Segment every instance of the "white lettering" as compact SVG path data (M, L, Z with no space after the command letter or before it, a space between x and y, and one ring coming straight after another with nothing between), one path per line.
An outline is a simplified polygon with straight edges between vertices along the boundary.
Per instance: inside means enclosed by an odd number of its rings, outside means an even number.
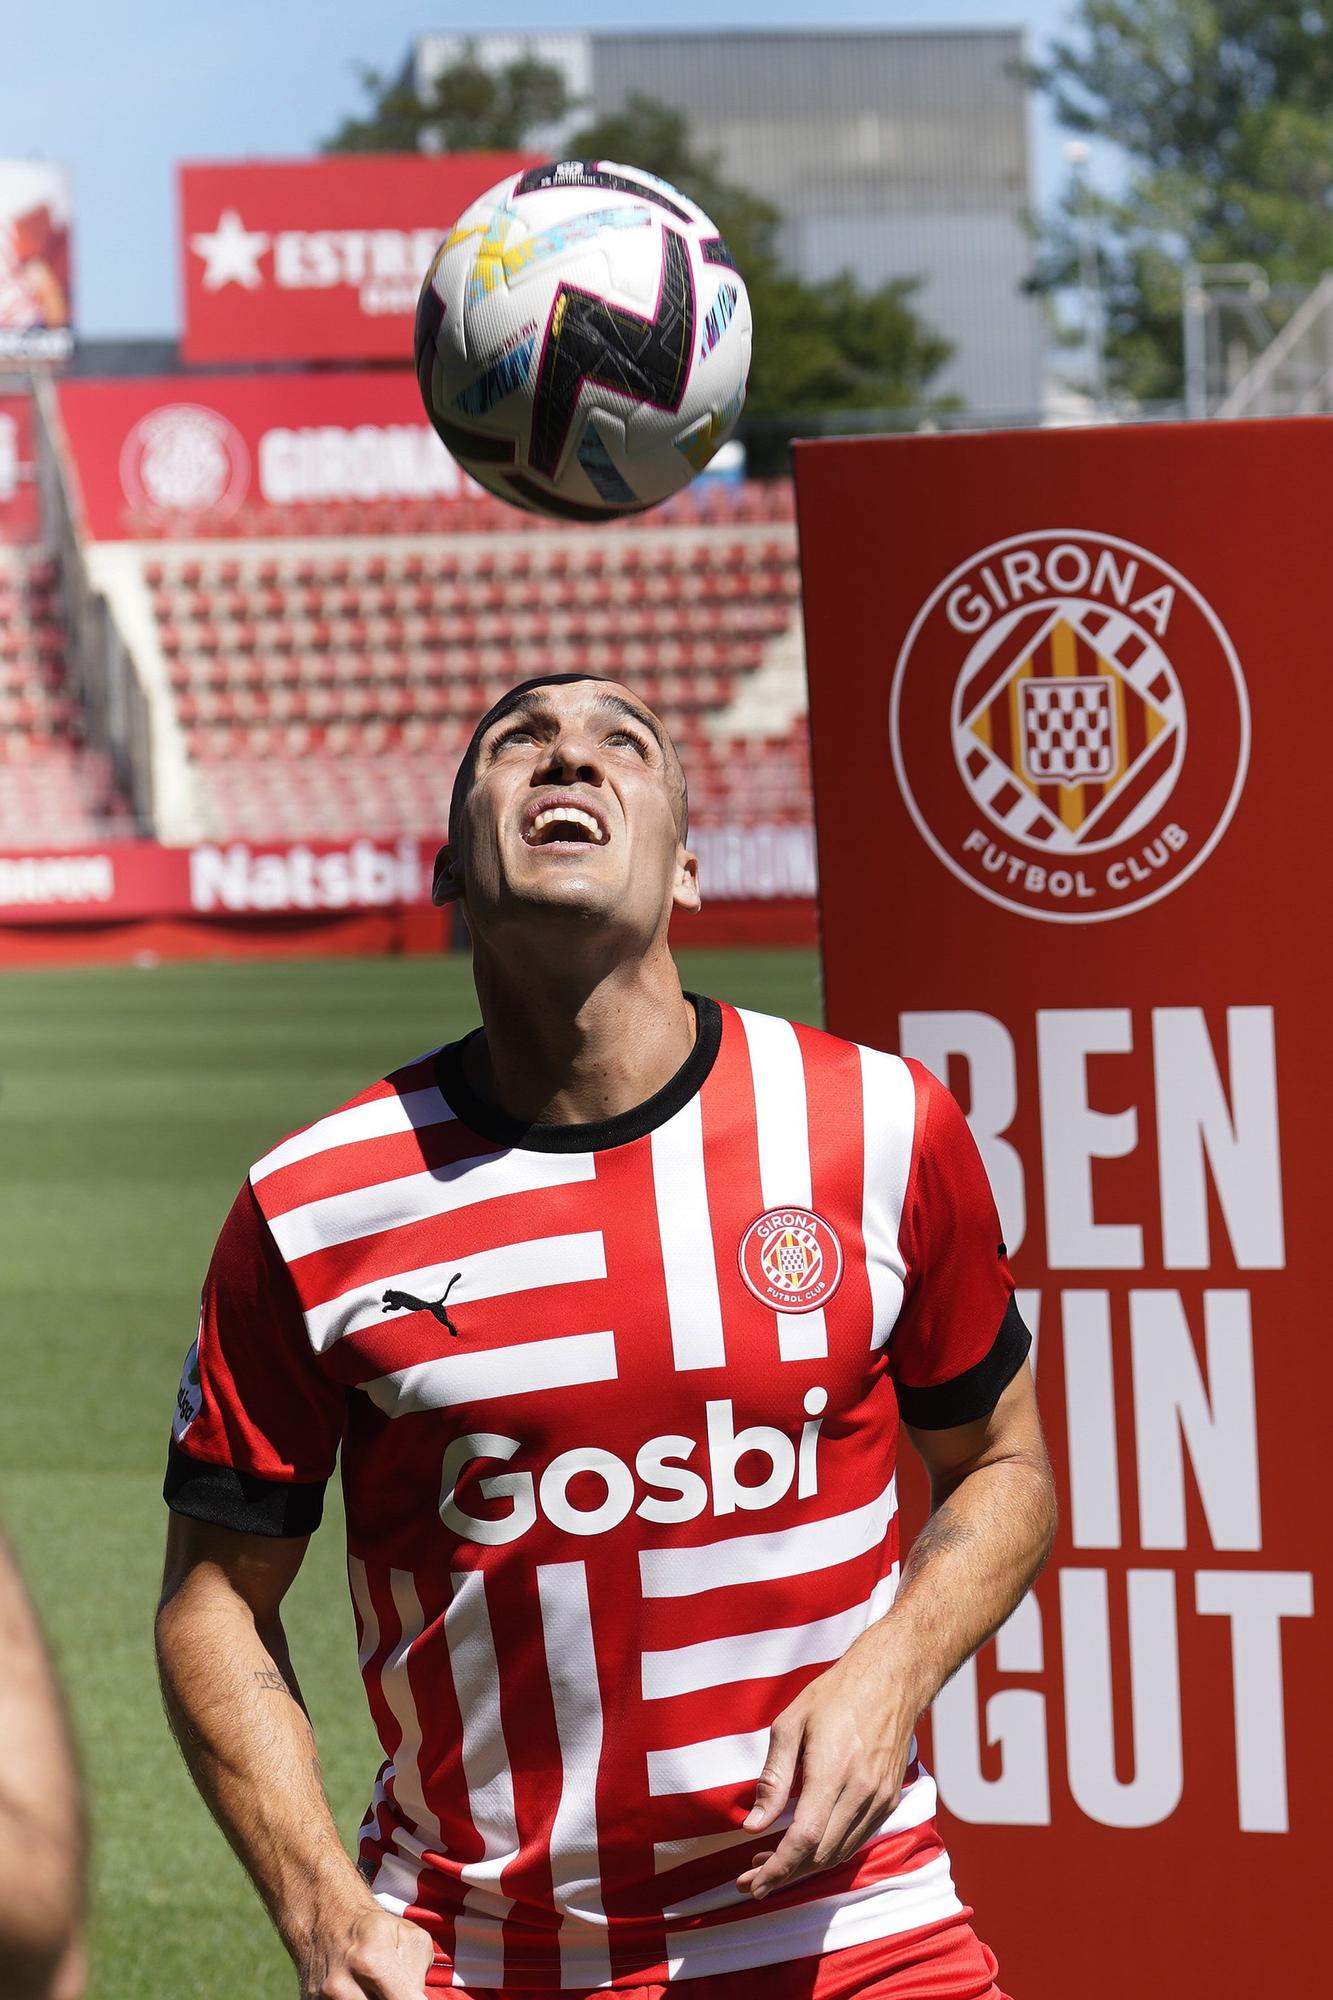
M626 1518L634 1502L634 1479L627 1465L612 1453L597 1447L578 1447L566 1451L551 1461L543 1472L538 1491L541 1505L549 1520L563 1531L586 1536L608 1532ZM576 1507L568 1496L569 1481L583 1474L591 1474L602 1481L606 1489L604 1501L592 1508Z
M1289 1827L1284 1700L1280 1622L1284 1618L1312 1618L1314 1606L1313 1576L1310 1572L1200 1571L1196 1577L1196 1603L1200 1615L1228 1617L1231 1627L1235 1745L1240 1830L1244 1832L1286 1833Z
M952 1058L961 1058L969 1067L965 1107L969 1125L982 1157L996 1199L1005 1240L1011 1252L1017 1251L1026 1234L1026 1206L1023 1164L1015 1147L1000 1136L1011 1124L1017 1111L1017 1066L1013 1040L1002 1022L982 1012L964 1011L906 1012L899 1016L898 1048L947 1082Z
M757 1511L777 1503L790 1489L795 1471L796 1449L787 1434L770 1426L750 1426L737 1433L733 1427L733 1404L729 1398L705 1404L714 1514L723 1515L741 1509ZM751 1452L768 1457L770 1470L758 1485L744 1484L737 1476L737 1468L742 1457Z
M352 431L329 425L294 431L277 426L261 435L258 452L259 486L267 503L279 506L325 501L365 501L425 497L457 497L463 489L463 475L431 427L425 424L363 425Z
M1162 584L1136 601L1131 607L1134 612L1143 615L1153 626L1159 638L1165 635L1174 606L1175 588L1168 584Z
M1249 1005L1227 1009L1229 1087L1223 1085L1202 1008L1158 1008L1153 1012L1153 1040L1165 1264L1172 1268L1207 1269L1211 1262L1206 1160L1240 1269L1283 1267L1285 1252L1273 1009Z
M1120 1548L1121 1540L1115 1397L1109 1294L1104 1291L1065 1291L1062 1297L1062 1314L1072 1539L1076 1548Z
M1137 1145L1137 1112L1131 1107L1115 1113L1097 1112L1088 1102L1087 1057L1092 1054L1124 1054L1132 1048L1132 1021L1127 1009L1039 1010L1037 1034L1048 1258L1051 1268L1092 1269L1143 1268L1142 1229L1136 1224L1098 1223L1094 1217L1092 1160L1125 1157Z
M110 855L91 855L40 857L29 856L0 858L0 906L73 904L111 901L115 893L114 867Z
M1049 1825L1051 1817L1045 1696L1033 1689L1005 1689L986 1700L984 1717L986 1745L1001 1751L999 1776L987 1778L981 1768L981 1723L976 1661L970 1659L938 1696L933 1708L933 1764L942 1799L958 1818L973 1824ZM1001 1673L1040 1675L1044 1666L1041 1614L1035 1598L1027 1596L995 1638L996 1666Z
M699 1441L681 1433L649 1438L638 1450L632 1467L609 1450L594 1446L574 1447L553 1458L538 1475L527 1471L487 1475L476 1482L484 1498L509 1502L504 1515L475 1517L462 1510L455 1494L466 1469L475 1460L512 1458L521 1448L517 1440L486 1434L466 1435L450 1442L442 1464L441 1517L463 1538L491 1544L511 1541L526 1532L542 1514L565 1532L586 1536L604 1534L619 1525L632 1509L645 1519L671 1525L698 1517L711 1500L715 1514L762 1510L776 1505L791 1489L798 1465L797 1446L785 1431L769 1426L752 1426L736 1431L731 1400L705 1402L709 1479L686 1466ZM816 1452L828 1391L816 1386L805 1392L804 1408L809 1418L801 1431L797 1493L802 1499L818 1495ZM606 1490L595 1505L576 1504L569 1491L572 1481L585 1473L597 1478ZM751 1453L767 1459L768 1471L756 1485L738 1477L740 1464ZM635 1505L635 1475L650 1492Z
M440 1515L444 1524L465 1539L488 1545L501 1545L519 1538L536 1521L536 1506L531 1475L523 1473L489 1475L478 1480L480 1492L486 1499L511 1501L508 1513L495 1517L478 1517L467 1514L456 1503L457 1482L465 1467L478 1460L509 1461L520 1448L519 1441L502 1436L481 1433L464 1435L451 1441L442 1459Z
M1184 1549L1187 1545L1184 1455L1186 1445L1213 1545L1217 1549L1257 1551L1262 1545L1255 1389L1249 1295L1243 1291L1208 1291L1203 1295L1209 1401L1181 1296L1171 1291L1142 1290L1129 1293L1141 1546L1153 1549Z
M1139 567L1137 558L1127 558L1123 569L1117 568L1115 553L1110 548L1103 548L1098 555L1092 572L1091 589L1095 595L1108 595L1122 607L1128 603Z
M951 624L961 632L968 633L982 630L989 622L992 613L988 604L967 584L961 584L950 593L946 603L946 614Z
M684 1435L664 1435L647 1442L637 1453L635 1468L641 1480L648 1486L663 1488L677 1496L673 1501L646 1497L635 1510L641 1517L661 1524L670 1524L695 1518L704 1511L708 1500L708 1482L683 1464L673 1465L670 1460L687 1460L696 1449L696 1441Z
M1098 1569L1066 1569L1059 1574L1068 1774L1072 1796L1088 1818L1108 1826L1128 1828L1156 1825L1176 1811L1184 1789L1175 1578L1169 1571L1131 1570L1127 1576L1133 1778L1124 1781L1117 1774L1107 1573Z
M286 850L256 854L244 843L232 843L227 849L204 844L189 853L191 907L204 912L218 907L230 910L342 909L416 902L423 893L417 842L405 837L389 850L363 838L353 841L347 850L317 856L301 843Z

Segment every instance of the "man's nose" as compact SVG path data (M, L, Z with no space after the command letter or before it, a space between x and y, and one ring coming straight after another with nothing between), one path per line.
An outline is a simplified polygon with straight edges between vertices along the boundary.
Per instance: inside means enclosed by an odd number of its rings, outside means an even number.
M596 741L587 733L578 729L567 729L553 737L540 764L540 774L543 778L570 781L575 779L598 785L603 778L603 768Z

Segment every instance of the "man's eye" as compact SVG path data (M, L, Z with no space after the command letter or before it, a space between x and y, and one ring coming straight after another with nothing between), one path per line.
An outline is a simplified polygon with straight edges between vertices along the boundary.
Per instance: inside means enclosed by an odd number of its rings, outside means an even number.
M643 739L633 732L628 730L617 730L610 733L607 740L612 743L619 742L627 743L643 757L647 758L647 746Z
M521 725L516 725L500 733L493 739L491 747L494 752L511 742L524 739L531 740L534 732L529 728Z

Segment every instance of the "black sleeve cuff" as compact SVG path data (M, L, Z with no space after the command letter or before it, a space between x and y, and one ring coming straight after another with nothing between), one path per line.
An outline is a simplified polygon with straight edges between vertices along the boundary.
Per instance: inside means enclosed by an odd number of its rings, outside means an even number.
M1031 1337L1012 1295L990 1351L978 1363L951 1380L922 1388L894 1382L902 1419L910 1427L925 1430L943 1430L975 1422L989 1415L1026 1359L1031 1347Z
M239 1532L277 1537L304 1537L314 1532L321 1523L326 1482L296 1483L267 1480L226 1467L194 1460L172 1441L162 1495L173 1512Z

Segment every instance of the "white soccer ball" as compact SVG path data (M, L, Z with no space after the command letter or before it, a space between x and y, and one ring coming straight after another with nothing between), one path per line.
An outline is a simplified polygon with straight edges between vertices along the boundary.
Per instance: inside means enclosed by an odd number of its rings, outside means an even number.
M649 173L609 162L560 161L510 176L469 207L436 253L420 294L414 338L418 378L431 421L451 453L478 482L515 505L571 520L603 520L641 511L671 496L703 469L733 430L743 404L751 350L751 314L745 286L717 229L697 205Z

